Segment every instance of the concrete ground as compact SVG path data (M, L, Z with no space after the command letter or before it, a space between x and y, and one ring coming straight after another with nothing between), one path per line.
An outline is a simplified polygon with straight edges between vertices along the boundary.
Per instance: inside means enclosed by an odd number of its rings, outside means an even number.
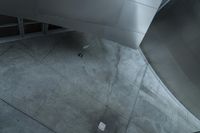
M173 1L161 11L157 15L150 28L141 46L142 46L143 51L151 64L162 80L167 85L170 90L177 98L182 103L196 116L200 119L200 56L200 0L194 0L190 1L186 0L171 0Z
M93 38L88 36L84 38L79 34L72 32L54 35L1 44L0 47L0 133L97 133L101 132L97 127L100 122L106 123L105 133L191 133L200 130L200 121L196 118L186 109L175 98L162 83L144 57L141 51L131 49L110 41ZM84 44L92 45L83 52L83 57L77 56Z

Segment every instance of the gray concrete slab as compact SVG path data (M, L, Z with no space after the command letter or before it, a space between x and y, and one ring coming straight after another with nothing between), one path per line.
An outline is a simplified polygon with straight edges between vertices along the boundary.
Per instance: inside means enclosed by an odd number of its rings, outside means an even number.
M181 130L190 132L197 131L199 127L199 120L195 117L186 109L179 102L168 90L153 71L140 51L121 46L113 42L96 38L91 38L89 35L85 37L78 33L69 32L67 33L14 42L5 44L0 47L0 98L8 103L15 110L20 110L33 119L41 126L45 126L53 131L57 133L61 133L65 132L74 133L80 132L85 133L99 133L98 126L99 122L104 122L106 125L105 133L142 133L151 132L156 133L181 132ZM92 45L83 52L83 57L78 56L82 47L86 44ZM9 116L3 115L0 119L5 117L11 121ZM30 128L25 123L23 128ZM6 123L1 127L6 129ZM20 125L16 125L16 128L20 127ZM183 125L185 127L180 130ZM49 131L42 131L45 133Z
M126 132L126 130L128 123L128 119L125 119L122 115L118 114L117 110L116 110L112 108L106 108L106 109L103 115L102 114L102 118L101 116L99 120L100 121L106 124L106 128L104 132L107 133L121 133ZM102 131L97 130L97 133L99 133Z
M53 133L53 131L52 131L40 124L36 121L18 110L12 107L8 104L1 100L0 101L0 132L3 133Z
M10 103L14 105L25 112L29 114L38 120L44 122L50 127L52 127L55 131L62 132L73 127L75 131L71 130L74 132L78 130L81 131L89 130L98 119L98 115L102 115L104 110L104 106L99 102L94 99L82 90L82 86L74 83L69 84L69 82L63 81L62 77L47 67L34 61L29 55L23 56L24 54L22 50L18 52L18 47L22 45L16 45L8 52L0 58L4 58L4 64L0 66L4 71L1 77L1 97ZM73 125L81 124L80 129ZM9 57L14 60L9 60L5 57ZM75 123L68 123L67 121L71 121ZM20 69L23 65L24 69ZM10 53L15 53L13 55ZM65 122L69 124L64 124ZM49 117L52 116L53 118ZM89 129L88 124L90 127Z

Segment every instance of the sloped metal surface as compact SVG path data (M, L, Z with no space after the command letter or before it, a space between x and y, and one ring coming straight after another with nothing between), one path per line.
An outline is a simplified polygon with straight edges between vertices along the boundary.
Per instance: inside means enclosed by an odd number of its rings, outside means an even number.
M187 1L189 0L176 0L171 2L171 6L166 8L156 16L155 20L152 24L141 46L142 46L144 52L148 58L151 64L162 79L174 95L194 114L200 119L200 56L200 19L200 0Z

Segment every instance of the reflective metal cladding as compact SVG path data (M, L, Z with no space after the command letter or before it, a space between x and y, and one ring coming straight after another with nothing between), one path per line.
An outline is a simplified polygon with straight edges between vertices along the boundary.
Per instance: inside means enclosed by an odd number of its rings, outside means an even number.
M32 0L4 0L0 2L0 14L13 16L17 16L31 19L39 21L53 24L80 31L91 33L120 43L121 44L134 48L138 47L142 40L150 24L160 5L162 0L83 0L36 0L38 1Z

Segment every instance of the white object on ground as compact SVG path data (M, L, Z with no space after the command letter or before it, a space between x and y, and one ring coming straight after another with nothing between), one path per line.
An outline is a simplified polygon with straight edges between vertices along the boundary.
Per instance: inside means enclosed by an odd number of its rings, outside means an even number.
M98 126L98 129L102 131L105 131L106 127L106 124L102 122L100 122Z

